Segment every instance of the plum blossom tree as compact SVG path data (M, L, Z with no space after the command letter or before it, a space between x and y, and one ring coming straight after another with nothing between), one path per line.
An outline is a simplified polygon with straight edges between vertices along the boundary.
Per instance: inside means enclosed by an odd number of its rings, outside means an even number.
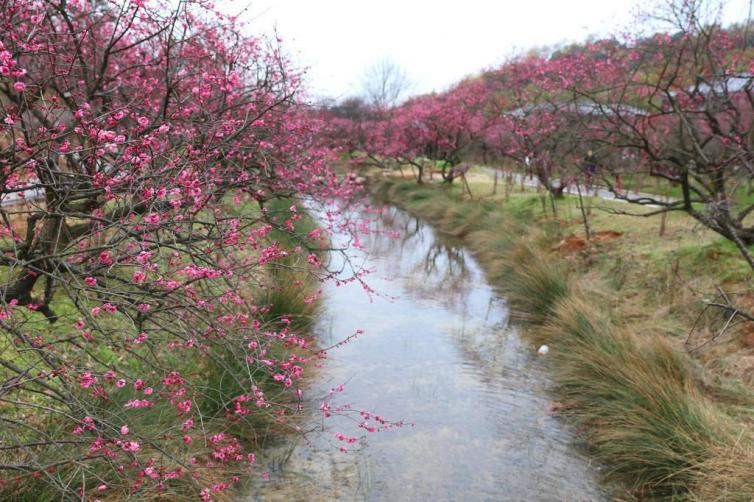
M588 101L600 116L598 122L602 133L594 137L607 148L629 152L637 160L634 171L663 180L678 190L678 196L672 199L644 194L638 196L622 193L616 194L626 201L655 207L647 215L682 210L703 225L735 243L754 269L754 262L746 247L754 242L754 226L749 217L754 209L754 205L740 196L742 187L754 174L754 81L750 55L740 32L722 29L718 24L703 23L701 2L687 2L672 11L675 31L632 42L620 51L614 51L609 60L611 71L602 73L587 85L582 83L571 86L575 99ZM583 122L594 125L594 117ZM613 188L609 177L606 181Z
M375 164L385 167L389 164L398 165L409 165L416 169L417 183L424 183L426 169L438 163L442 180L450 184L463 172L457 168L469 151L479 143L481 131L486 127L483 110L486 94L483 90L485 83L479 79L462 83L444 94L433 94L416 97L364 123L365 137L363 149Z
M365 123L375 119L379 113L363 99L359 97L349 97L340 102L321 108L320 118L326 126L321 135L323 142L346 154L349 158L353 159L364 152L366 139Z
M584 116L593 118L596 114L589 104L573 99L566 86L572 83L582 71L567 58L538 55L530 55L507 62L487 78L494 81L497 91L491 95L488 113L492 116L488 120L489 125L484 132L484 140L489 150L516 161L527 175L532 176L555 198L561 197L567 188L577 182L583 171L583 160L589 150L594 146L589 129L585 127Z
M164 3L158 0L1 0L0 7L0 222L2 281L0 292L0 493L3 498L19 497L22 489L55 494L64 499L175 494L184 489L205 499L230 488L254 461L253 440L261 419L283 424L296 409L298 382L306 366L308 339L299 333L293 318L270 307L276 268L316 271L322 266L314 251L322 246L319 231L300 232L302 216L295 203L278 215L279 198L348 196L353 188L340 182L328 167L329 155L316 139L322 125L297 100L300 78L282 54L278 41L247 36L238 20L216 12L203 0Z

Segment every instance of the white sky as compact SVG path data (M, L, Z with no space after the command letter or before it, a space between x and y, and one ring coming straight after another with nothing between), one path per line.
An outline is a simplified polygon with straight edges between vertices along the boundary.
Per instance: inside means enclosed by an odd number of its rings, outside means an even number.
M376 62L387 58L402 66L412 83L411 94L442 90L464 77L500 63L508 55L535 47L584 40L587 36L612 33L616 29L630 27L637 0L314 0L252 0L245 17L255 32L269 33L276 27L285 49L300 66L309 68L307 80L312 95L338 98L359 93L365 69ZM746 20L749 0L727 0L724 21ZM245 1L223 2L222 9L232 13L247 5ZM660 0L643 0L650 3Z

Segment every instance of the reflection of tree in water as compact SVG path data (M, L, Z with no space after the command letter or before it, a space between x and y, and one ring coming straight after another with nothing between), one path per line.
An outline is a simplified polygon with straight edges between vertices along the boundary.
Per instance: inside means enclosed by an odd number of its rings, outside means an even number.
M507 315L503 314L505 307L491 295L485 299L483 308L471 313L471 293L478 284L464 249L452 240L433 233L430 228L417 219L404 212L390 208L380 218L381 230L387 232L399 231L398 238L386 238L382 235L374 239L371 248L391 263L400 264L404 278L402 286L411 294L419 298L438 300L447 308L459 314L459 324L451 328L451 335L459 342L458 346L480 380L491 386L496 385L501 373L508 367L519 370L530 365L526 351L518 347L511 351L506 350L506 344L520 345L519 337L508 338L511 332Z
M434 277L451 280L451 285L458 284L460 288L464 286L469 274L463 249L446 243L445 242L436 240L428 249L423 263L423 271L427 277Z
M424 223L402 211L392 208L385 210L377 222L377 232L371 236L370 249L400 269L382 271L387 275L400 275L404 278L403 285L407 292L419 298L438 300L456 310L464 308L470 288L471 271L468 266L465 251L461 246L436 234ZM386 238L384 234L398 232L397 237Z

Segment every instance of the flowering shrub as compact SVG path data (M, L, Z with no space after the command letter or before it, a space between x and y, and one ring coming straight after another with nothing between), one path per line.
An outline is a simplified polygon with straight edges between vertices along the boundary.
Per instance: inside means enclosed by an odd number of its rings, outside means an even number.
M33 492L35 497L80 498L193 494L208 499L230 488L255 463L253 448L261 442L261 426L284 425L298 408L299 384L310 356L303 330L274 300L281 294L280 271L318 272L322 265L316 251L324 244L287 197L320 198L351 195L354 186L340 181L328 168L329 154L315 141L320 126L297 100L301 76L291 69L276 41L247 36L237 20L216 12L203 0L176 3L147 0L108 1L2 0L0 4L0 185L3 287L0 291L0 422L0 491L3 499Z

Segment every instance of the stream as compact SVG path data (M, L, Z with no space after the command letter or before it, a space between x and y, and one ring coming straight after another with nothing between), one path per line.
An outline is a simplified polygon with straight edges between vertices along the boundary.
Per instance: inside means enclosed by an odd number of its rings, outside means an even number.
M311 412L305 430L317 429L277 453L287 461L268 462L269 480L255 480L248 501L297 500L495 500L530 501L535 500L604 501L607 497L598 482L598 468L590 463L572 430L552 412L546 356L537 356L537 347L526 341L509 321L505 301L486 282L481 268L459 243L438 235L431 227L397 209L388 208L370 224L375 231L361 237L364 249L348 251L352 261L374 271L365 280L378 294L368 295L358 282L338 286L329 282L325 287L323 312L315 330L323 346L329 346L362 328L365 334L329 352L308 391ZM354 412L336 413L325 419L319 407L330 391L342 383L345 391L333 395L331 406L350 404L353 410L366 410L405 425L371 434L357 427L361 418ZM336 432L362 439L350 445L336 439ZM336 252L332 260L344 259Z

